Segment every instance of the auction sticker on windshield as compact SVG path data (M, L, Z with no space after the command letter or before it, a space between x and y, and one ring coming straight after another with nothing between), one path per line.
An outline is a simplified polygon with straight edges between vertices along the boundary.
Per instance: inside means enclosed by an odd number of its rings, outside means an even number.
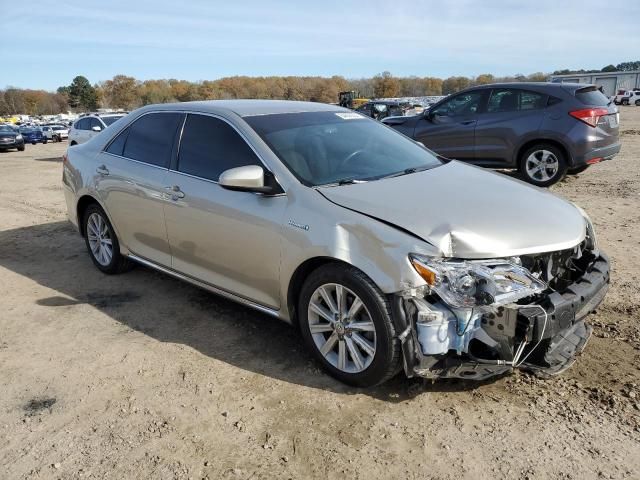
M360 119L366 118L357 113L347 112L345 112L345 113L341 112L342 113L335 113L337 116L345 120Z

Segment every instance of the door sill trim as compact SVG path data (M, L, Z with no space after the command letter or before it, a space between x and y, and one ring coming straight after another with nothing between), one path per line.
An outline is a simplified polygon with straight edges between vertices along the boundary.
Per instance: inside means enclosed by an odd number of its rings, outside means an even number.
M158 264L129 252L128 258L143 265L167 274L173 277L191 284L238 303L249 307L276 318L281 318L278 310L260 304L247 299L212 285Z

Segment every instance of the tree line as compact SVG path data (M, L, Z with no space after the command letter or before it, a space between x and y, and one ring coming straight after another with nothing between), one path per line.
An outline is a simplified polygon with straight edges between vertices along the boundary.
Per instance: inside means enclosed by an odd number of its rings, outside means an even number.
M301 100L329 103L337 102L339 91L357 90L363 98L413 97L450 94L471 86L499 82L546 81L550 75L540 72L531 74L500 77L489 74L482 74L475 77L454 76L443 79L435 77L397 77L386 71L370 78L348 79L341 76L324 77L312 76L278 76L260 77L238 76L195 82L174 79L140 80L124 75L116 75L111 79L93 84L84 76L76 76L70 85L59 87L56 92L22 89L10 87L0 91L0 115L24 114L35 115L48 115L69 111L82 112L105 108L130 110L148 104L202 100L248 98ZM640 61L607 66L598 71L629 70L640 69ZM579 71L561 70L553 74L591 72L583 70Z

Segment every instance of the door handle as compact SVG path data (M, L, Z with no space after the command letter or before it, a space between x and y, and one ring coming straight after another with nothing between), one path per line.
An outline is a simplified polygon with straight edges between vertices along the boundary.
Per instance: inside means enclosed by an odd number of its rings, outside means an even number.
M184 198L185 196L184 191L183 193L178 185L172 185L174 186L169 186L164 188L170 193L171 199L175 201L179 199Z
M460 122L462 126L463 125L470 125L475 123L477 121L473 120L468 120Z
M96 172L101 175L109 175L109 171L105 165L100 165L102 166L97 167Z

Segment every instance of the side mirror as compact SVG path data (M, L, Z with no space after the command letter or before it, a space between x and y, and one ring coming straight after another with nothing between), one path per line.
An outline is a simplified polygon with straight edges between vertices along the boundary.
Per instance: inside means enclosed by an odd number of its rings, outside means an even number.
M226 189L267 194L273 194L282 192L280 188L272 177L269 178L261 166L253 165L248 165L225 170L220 176L218 181L219 185Z
M90 128L92 129L91 130L96 132L100 132L102 130L100 126L94 126Z

